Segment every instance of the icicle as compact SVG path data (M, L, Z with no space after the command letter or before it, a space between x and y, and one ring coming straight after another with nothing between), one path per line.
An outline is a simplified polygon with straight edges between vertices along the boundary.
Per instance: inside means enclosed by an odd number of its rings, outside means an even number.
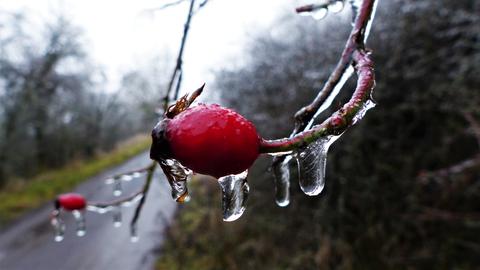
M327 15L328 13L328 9L326 8L320 8L310 12L309 14L316 20L320 20L324 19Z
M290 190L289 192L290 184L290 180L289 161L293 158L289 154L283 161L273 165L273 170L275 182L275 199L277 206L284 207L288 205L290 201Z
M301 189L306 195L313 196L318 195L323 190L325 183L325 172L327 155L330 145L340 136L329 136L325 138L321 138L305 147L298 150L296 156L299 172L299 180Z
M222 190L222 198L223 220L226 221L233 221L237 219L242 215L245 210L246 202L248 198L249 191L249 187L247 181L248 170L236 175L230 175L222 177L218 180Z
M50 222L54 229L54 239L56 242L60 242L63 241L65 232L66 226L63 220L64 219L61 219L59 210L54 210L52 213L51 219Z
M140 201L140 199L145 195L142 193L140 194L139 194L129 200L125 201L124 200L121 204L122 207L129 207L136 203L136 202Z
M72 213L75 219L76 223L76 232L77 236L81 237L85 235L86 234L86 230L85 217L83 211L75 210L71 212Z
M340 1L337 1L333 3L328 6L328 10L334 13L337 13L343 10L344 4L343 0L338 0Z
M115 206L112 211L113 213L113 221L114 227L120 227L122 224L122 215L121 208L119 206Z
M86 210L89 211L94 212L100 214L104 214L110 211L111 211L112 206L102 207L94 205L87 205Z
M172 198L178 202L189 202L190 198L188 193L187 182L191 177L192 171L185 167L176 160L172 159L168 159L166 160L162 160L162 167L164 167L167 171L168 169L167 178L172 189Z
M357 112L352 121L352 124L355 124L362 119L367 111L372 108L376 106L376 105L373 101L369 99L363 104L361 109Z
M137 229L137 226L136 225L132 225L130 229L131 229L130 234L131 232L130 239L133 244L134 243L138 242L139 240Z
M119 197L117 196L121 196L122 192L122 186L121 179L119 178L114 178L113 187L113 195Z

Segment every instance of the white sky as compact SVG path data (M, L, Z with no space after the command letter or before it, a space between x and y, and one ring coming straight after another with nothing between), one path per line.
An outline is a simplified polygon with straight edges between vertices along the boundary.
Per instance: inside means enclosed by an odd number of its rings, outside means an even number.
M88 41L90 55L94 61L104 67L109 80L109 88L113 89L117 87L121 74L138 64L145 63L147 58L157 55L163 56L171 52L172 69L178 49L189 2L147 15L143 11L147 9L157 7L175 0L21 0L0 0L0 9L10 11L26 9L46 19L53 12L63 10L75 25L81 26ZM184 71L182 91L190 91L197 88L202 82L212 83L210 71L223 65L230 66L242 50L246 38L255 33L255 29L268 27L274 18L289 10L293 12L294 8L301 3L297 0L211 0L193 19L184 54ZM170 77L170 69L167 74L158 75Z

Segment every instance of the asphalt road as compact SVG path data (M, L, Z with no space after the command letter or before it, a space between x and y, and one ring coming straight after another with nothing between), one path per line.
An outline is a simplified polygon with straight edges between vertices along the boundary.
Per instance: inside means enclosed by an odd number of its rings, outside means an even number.
M155 253L161 245L164 238L163 231L173 217L177 205L171 198L169 185L157 168L157 174L153 182L141 215L138 226L139 241L133 244L130 240L128 224L133 212L133 207L122 209L124 224L118 228L113 227L113 219L110 213L102 215L88 212L86 216L87 235L80 237L75 236L75 227L73 219L70 215L64 215L67 227L64 240L58 243L54 242L53 233L48 220L49 214L52 209L51 203L26 215L0 233L0 270L111 270L133 270L152 269L155 259ZM150 162L146 152L115 168L108 170L90 179L78 187L75 191L85 195L90 200L101 201L113 199L112 185L105 185L104 179L111 175L145 166ZM124 184L125 195L138 189L144 183L141 179Z

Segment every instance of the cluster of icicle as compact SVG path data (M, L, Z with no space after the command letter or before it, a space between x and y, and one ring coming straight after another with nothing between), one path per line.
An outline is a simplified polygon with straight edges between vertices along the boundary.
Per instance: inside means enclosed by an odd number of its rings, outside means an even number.
M84 210L80 210L66 211L61 209L57 209L52 212L50 222L54 230L54 240L59 242L64 240L66 225L62 217L62 215L70 213L73 215L76 225L76 235L79 237L85 236L86 232L85 212L88 211L100 214L111 214L114 227L120 227L122 224L122 208L130 207L139 201L143 197L143 193L140 193L127 200L121 200L117 203L107 204L104 205L100 204L88 204ZM112 189L114 197L120 197L123 193L122 182L127 182L140 178L145 175L146 170L137 171L116 176L106 179L105 182L108 185L112 185ZM134 242L138 241L138 236L136 231L136 227L133 227L131 231L131 241Z
M223 176L217 179L222 191L222 201L223 221L233 221L239 218L244 213L249 191L249 186L247 180L248 171L247 170L239 174ZM172 178L167 177L172 190L172 198L179 202L184 202L189 200L187 181L191 179L193 172L174 159L161 160L162 166L167 166Z

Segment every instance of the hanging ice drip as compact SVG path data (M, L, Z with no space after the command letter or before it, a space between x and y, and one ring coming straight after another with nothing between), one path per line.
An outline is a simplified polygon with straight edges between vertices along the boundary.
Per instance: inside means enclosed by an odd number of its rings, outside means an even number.
M218 181L221 187L222 191L222 198L223 220L226 221L233 221L238 219L242 215L245 210L249 192L249 186L247 180L248 170L236 175L230 175L219 178Z
M139 178L146 172L146 168L141 170L135 171L122 174L111 177L105 180L105 184L109 185L113 185L113 195L117 197L122 195L123 191L122 181L123 182L129 182L137 178Z
M80 237L86 235L86 226L85 222L84 211L86 207L86 201L84 197L78 194L73 193L69 193L58 196L54 203L55 207L51 214L51 218L50 222L54 229L54 240L57 242L63 241L64 237L66 226L61 216L63 212L71 213L74 217L76 224L76 235Z

